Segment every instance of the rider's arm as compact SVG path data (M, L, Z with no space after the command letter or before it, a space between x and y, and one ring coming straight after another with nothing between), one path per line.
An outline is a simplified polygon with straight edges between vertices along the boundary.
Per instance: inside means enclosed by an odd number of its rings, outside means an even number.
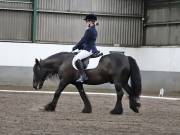
M83 44L84 43L90 38L91 33L89 29L87 30L86 31L84 35L81 39L73 48L74 50L80 48L81 48L81 47Z

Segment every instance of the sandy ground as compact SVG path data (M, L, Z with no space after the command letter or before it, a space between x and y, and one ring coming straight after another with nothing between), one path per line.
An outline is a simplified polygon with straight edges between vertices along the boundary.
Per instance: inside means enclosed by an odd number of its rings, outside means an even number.
M108 113L114 107L116 99L114 96L89 95L89 98L92 104L93 109L93 113L89 114L85 114L81 113L83 106L82 102L79 95L68 95L64 94L62 95L55 112L43 112L38 109L43 106L51 100L53 96L52 94L15 93L6 93L0 92L0 135L120 135L131 134L135 135L144 134L154 135L163 134L180 134L180 101L161 100L149 99L141 99L142 106L139 114L136 114L129 109L128 102L126 98L123 99L124 113L123 115L112 115Z

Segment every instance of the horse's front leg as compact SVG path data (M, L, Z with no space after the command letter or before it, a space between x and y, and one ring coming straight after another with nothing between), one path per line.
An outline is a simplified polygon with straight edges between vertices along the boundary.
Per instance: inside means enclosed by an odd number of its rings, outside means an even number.
M84 110L83 108L82 113L91 113L92 111L91 103L90 102L84 90L83 85L83 84L78 83L74 85L77 87L75 88L77 88L82 99L84 104Z
M59 84L58 88L55 92L53 99L50 103L46 105L44 109L46 110L44 111L55 111L56 106L59 98L61 94L61 93L67 85L68 84L64 82L66 81L61 80Z

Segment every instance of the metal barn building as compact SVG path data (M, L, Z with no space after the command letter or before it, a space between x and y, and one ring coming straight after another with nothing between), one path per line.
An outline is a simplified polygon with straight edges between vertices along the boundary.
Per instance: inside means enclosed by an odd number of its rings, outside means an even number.
M104 51L108 50L123 51L128 55L132 55L136 59L140 66L142 72L143 82L143 89L157 91L161 88L164 88L168 90L179 91L180 86L179 82L180 80L180 1L178 0L0 0L0 80L0 84L8 84L29 85L32 78L32 69L34 57L46 57L51 54L63 50L69 51L73 45L80 39L84 31L84 23L82 20L84 16L90 13L96 14L98 18L99 26L97 26L98 35L97 44L100 50ZM11 61L10 57L15 57L16 61Z
M142 22L143 12L143 0L78 0L23 0L19 1L15 0L4 0L0 1L1 19L0 27L1 31L0 36L0 40L8 41L9 40L35 42L48 42L65 43L65 44L77 42L83 33L83 23L82 18L89 13L94 13L98 16L98 20L100 24L98 28L99 33L99 37L97 43L100 45L108 45L119 44L125 46L140 46L142 43L142 30L143 26ZM6 32L6 34L3 33Z

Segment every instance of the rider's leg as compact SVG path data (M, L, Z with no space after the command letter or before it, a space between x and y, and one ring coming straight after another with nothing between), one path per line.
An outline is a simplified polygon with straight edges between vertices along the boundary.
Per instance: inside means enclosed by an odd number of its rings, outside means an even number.
M78 59L76 62L76 64L80 74L80 78L75 82L83 82L87 80L88 80L88 79L85 72L84 67L84 66L81 60Z
M86 58L92 55L92 52L89 52L85 50L81 50L80 53L79 53L75 56L73 60L76 64L74 64L78 66L77 67L80 73L80 77L77 81L77 82L81 82L81 83L88 79L85 73L84 67L82 61L81 60Z

